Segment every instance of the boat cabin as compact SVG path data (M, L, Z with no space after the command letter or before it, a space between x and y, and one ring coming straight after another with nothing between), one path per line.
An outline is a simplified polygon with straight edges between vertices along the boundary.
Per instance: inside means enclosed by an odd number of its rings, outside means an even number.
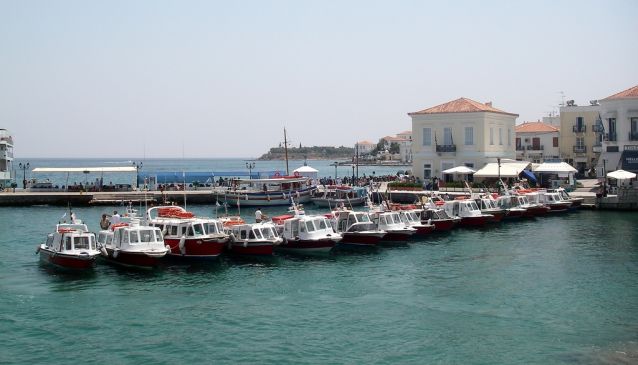
M453 217L455 216L462 217L480 216L481 212L478 206L474 200L468 200L461 200L447 201L444 206L444 208L447 214Z
M104 245L106 247L123 248L127 248L131 246L137 246L150 245L154 243L160 243L163 248L163 236L159 228L138 226L120 226L122 227L117 227L113 230L99 231L97 240L100 245Z
M96 250L96 243L94 234L85 230L86 226L82 224L83 225L65 225L64 229L59 227L63 225L59 225L56 232L48 235L44 246L51 248L53 251L70 253L87 250ZM69 228L69 226L85 226L80 229Z
M223 224L218 220L189 219L191 220L178 220L172 221L151 223L150 225L158 228L168 237L180 237L184 236L188 238L199 238L211 235L225 235Z
M364 212L344 211L339 211L334 213L335 215L333 222L333 228L338 232L352 232L376 230L376 224L372 222L368 214Z
M234 236L236 240L243 241L260 241L264 240L269 241L277 241L279 237L274 225L270 223L261 223L259 224L247 224L235 225L229 228L230 233Z
M311 217L307 216L305 217L297 217L285 220L283 223L283 236L288 239L299 237L304 239L314 237L322 237L335 233L327 218L320 216Z

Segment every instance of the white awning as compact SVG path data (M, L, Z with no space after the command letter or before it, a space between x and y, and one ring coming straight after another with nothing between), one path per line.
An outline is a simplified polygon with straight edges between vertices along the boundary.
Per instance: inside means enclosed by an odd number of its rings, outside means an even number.
M539 173L543 172L550 173L574 173L579 171L573 167L565 162L544 162L537 167L532 171Z
M517 161L519 162L505 163L501 163L500 168L500 174L498 163L489 163L479 170L472 175L475 177L516 177L525 169L531 164L524 161L523 162Z
M307 165L304 165L294 170L293 172L306 173L316 173L319 171Z
M122 167L78 167L50 168L42 167L34 168L32 172L55 173L92 173L115 172L135 172L136 168L133 166L126 166Z
M466 166L457 166L443 171L444 174L472 174L476 171Z
M268 183L268 184L272 183L276 183L278 184L283 183L306 182L309 180L307 177L303 177L287 178L280 177L276 178L272 178L250 179L235 179L231 181L236 181L242 183L251 183L255 184L255 183L259 184Z
M629 179L636 178L637 175L634 173L620 169L621 170L617 170L607 173L606 177L607 176L609 178L613 178L619 180L624 180Z

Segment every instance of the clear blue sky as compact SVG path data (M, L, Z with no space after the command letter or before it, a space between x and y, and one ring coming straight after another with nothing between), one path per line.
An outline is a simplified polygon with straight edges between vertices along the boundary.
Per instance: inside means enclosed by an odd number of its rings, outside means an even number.
M544 117L562 101L560 93L582 105L638 84L638 1L243 1L0 1L0 126L14 133L16 157L182 157L182 147L185 157L255 157L283 140L284 125L295 145L352 145L357 140L372 140L412 128L408 113L461 97L493 102L496 108L520 114L517 123Z

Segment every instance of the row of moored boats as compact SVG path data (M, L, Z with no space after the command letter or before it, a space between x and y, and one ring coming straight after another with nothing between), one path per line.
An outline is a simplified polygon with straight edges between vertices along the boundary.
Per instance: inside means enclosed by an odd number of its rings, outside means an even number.
M93 268L97 259L127 267L154 268L165 262L188 262L214 260L223 254L252 257L259 256L270 256L278 252L303 255L328 254L337 247L348 248L375 247L379 245L404 244L413 237L422 237L437 232L445 232L457 227L479 227L505 220L536 217L568 211L581 205L581 200L571 197L564 191L519 191L505 195L485 194L474 194L445 199L439 195L425 198L419 205L401 205L384 202L380 205L374 205L368 201L368 209L357 211L341 206L325 214L305 214L302 207L294 204L287 214L277 216L266 222L248 223L236 215L217 218L198 217L178 206L163 206L149 208L143 220L130 208L123 220L96 234L80 221L57 224L54 232L47 235L46 241L38 246L41 261L61 268L81 270Z

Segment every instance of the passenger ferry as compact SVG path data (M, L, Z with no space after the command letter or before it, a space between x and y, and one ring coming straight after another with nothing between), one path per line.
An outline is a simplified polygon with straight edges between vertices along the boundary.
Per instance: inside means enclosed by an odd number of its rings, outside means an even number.
M237 179L231 180L231 185L224 187L213 187L212 192L216 199L220 203L225 203L230 206L236 205L243 206L274 206L289 205L292 197L299 203L305 203L310 201L312 192L317 188L311 184L311 179L297 175L298 176L276 176L272 178L254 179Z

